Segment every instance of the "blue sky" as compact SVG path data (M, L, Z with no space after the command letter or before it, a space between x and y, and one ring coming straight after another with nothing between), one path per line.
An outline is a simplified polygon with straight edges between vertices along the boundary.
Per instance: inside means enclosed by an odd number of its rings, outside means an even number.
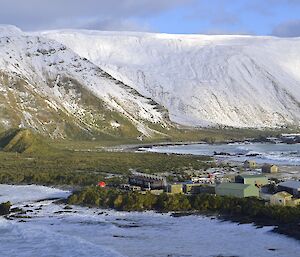
M0 24L13 24L24 30L38 30L68 28L79 28L105 30L130 30L175 33L233 34L244 34L290 36L300 36L300 0L181 0L69 0L0 0Z
M211 0L207 1L195 1L189 5L177 7L165 12L154 18L148 20L154 30L175 33L195 33L218 34L246 34L267 35L276 34L284 36L300 36L300 0L289 1L281 0Z

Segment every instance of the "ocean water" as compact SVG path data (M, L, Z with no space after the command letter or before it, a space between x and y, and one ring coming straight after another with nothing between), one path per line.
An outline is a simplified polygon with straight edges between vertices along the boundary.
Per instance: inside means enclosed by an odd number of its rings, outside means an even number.
M188 154L199 155L207 155L211 156L214 155L214 152L220 153L221 152L225 152L230 154L230 156L216 156L217 159L224 160L228 160L242 162L248 159L253 159L260 163L271 163L285 165L300 165L300 144L281 144L259 143L234 143L232 144L195 144L187 145L165 146L160 146L149 148L141 148L140 150L153 152L166 153ZM249 156L249 155L257 154L257 156Z
M0 185L0 200L18 194L17 205L31 211L25 215L31 218L16 218L9 220L0 217L0 256L19 257L33 257L37 256L46 257L92 257L96 256L111 257L199 257L228 256L251 257L255 256L264 257L297 257L300 251L300 242L271 232L272 227L256 228L250 224L244 225L228 222L222 222L216 219L200 216L189 216L177 218L173 217L168 214L125 212L119 212L92 208L74 207L70 210L64 209L65 205L54 204L52 200L37 201L40 192L40 199L51 198L60 195L65 198L68 192L57 190L39 187L35 191L34 186L24 187ZM26 193L26 198L22 203L22 192ZM33 201L29 200L28 196L32 192Z

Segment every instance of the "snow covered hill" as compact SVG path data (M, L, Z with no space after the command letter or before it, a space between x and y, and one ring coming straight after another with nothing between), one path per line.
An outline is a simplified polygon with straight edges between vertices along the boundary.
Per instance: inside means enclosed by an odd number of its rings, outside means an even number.
M194 126L221 125L239 127L275 127L283 125L299 125L300 117L300 38L289 39L269 37L237 36L172 35L124 32L110 32L78 31L67 30L42 32L43 36L59 41L72 49L81 56L88 59L119 80L134 88L143 95L150 97L168 109L172 121L182 124Z
M55 138L83 134L97 134L112 136L137 137L143 136L150 137L160 133L150 127L166 127L168 123L165 110L151 99L143 97L137 91L112 77L93 63L75 53L64 45L55 41L38 35L26 34L13 26L0 26L0 127L5 129L13 127L28 127Z
M101 136L141 138L145 137L164 136L172 125L169 120L183 125L196 126L215 126L221 125L237 127L275 127L285 125L300 125L300 39L283 39L270 37L175 35L126 32L64 31L52 31L37 33L25 33L13 26L0 26L0 128L29 127L54 138L74 136L93 136L97 134Z

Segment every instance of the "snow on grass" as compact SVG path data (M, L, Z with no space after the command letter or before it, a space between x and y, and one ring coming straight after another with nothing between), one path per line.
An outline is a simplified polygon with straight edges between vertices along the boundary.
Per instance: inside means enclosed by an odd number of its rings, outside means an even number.
M111 121L110 124L113 128L117 128L116 129L120 127L120 124L119 123L115 121Z

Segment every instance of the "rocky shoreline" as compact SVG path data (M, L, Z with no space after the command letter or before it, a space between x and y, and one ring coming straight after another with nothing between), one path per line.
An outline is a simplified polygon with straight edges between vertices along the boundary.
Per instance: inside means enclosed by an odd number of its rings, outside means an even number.
M228 215L220 214L213 212L175 212L171 214L171 216L177 218L185 216L196 215L209 217L213 219L217 219L221 221L228 221L240 224L252 224L258 228L260 228L268 226L274 227L272 230L273 233L284 235L294 239L300 242L300 224L296 222L287 224L285 223L278 223L265 219L256 219L254 220L249 217L245 217L234 215Z
M287 138L277 137L279 138L273 138L262 137L258 138L250 138L242 140L233 140L221 141L212 143L204 141L181 141L169 142L149 143L145 143L130 145L123 145L111 147L105 147L105 150L110 151L118 150L123 151L139 151L139 149L144 148L146 148L144 149L162 146L180 146L189 145L204 144L215 145L241 143L265 143L276 144L280 143L287 144L299 144L300 142L300 137L297 137L293 139Z

